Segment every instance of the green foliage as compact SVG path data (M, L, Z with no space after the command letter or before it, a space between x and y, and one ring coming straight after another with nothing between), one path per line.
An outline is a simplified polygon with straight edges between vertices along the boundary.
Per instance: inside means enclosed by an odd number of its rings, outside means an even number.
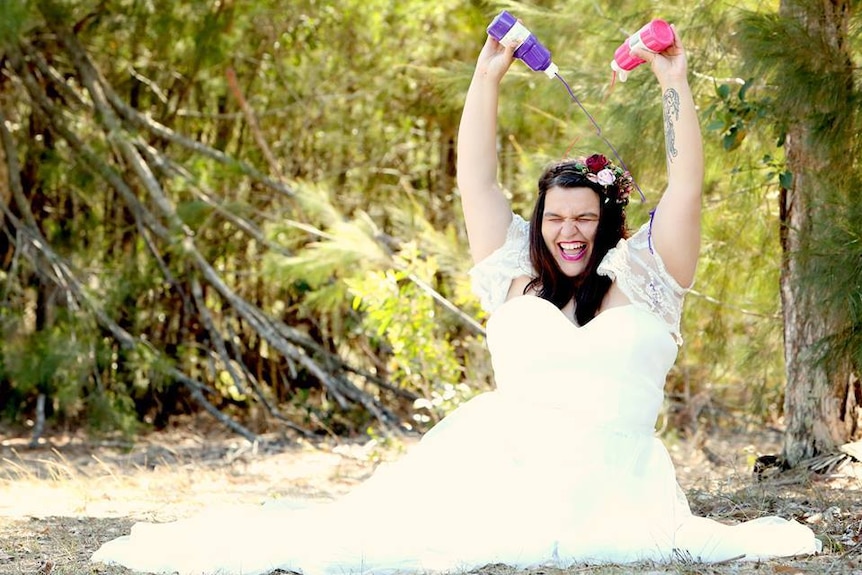
M0 4L0 47L3 47L7 42L14 41L23 32L27 25L29 20L29 12L27 0L3 0Z
M746 99L746 94L752 85L752 79L742 83L738 90L734 94L732 85L726 83L717 86L716 90L719 100L708 108L704 115L714 118L706 127L706 131L719 131L725 151L732 151L738 148L742 143L750 129L767 116L769 103L768 99L753 102Z
M12 388L23 396L32 391L47 392L66 377L65 369L74 364L74 346L69 346L67 340L69 334L65 334L58 330L50 330L39 332L35 332L17 342L17 345L6 347L5 373L13 382Z
M48 414L53 420L73 425L83 424L94 430L121 430L129 433L136 429L134 408L132 398L124 387L110 389L105 386L104 374L97 371L99 341L93 337L92 329L79 323L73 316L61 318L50 328L28 332L25 325L19 323L14 327L7 325L6 336L0 355L0 380L8 383L8 395L4 398L6 415L12 418L33 417L28 404L35 395L43 394L49 399Z
M420 393L422 400L413 405L421 410L412 417L419 423L438 420L461 402L474 394L475 390L464 384L461 364L436 304L430 296L408 280L406 273L391 270L384 272L372 272L361 278L350 279L346 282L354 296L353 308L363 312L362 327L380 339L372 343L387 348L390 356L385 368L389 379L399 387ZM429 281L437 271L433 257L421 261L416 250L407 245L398 256L405 260L405 266L411 269L425 281Z
M830 318L834 331L818 344L814 360L840 364L849 361L857 374L862 370L862 230L862 208L859 191L862 180L859 173L848 170L844 173L819 174L817 189L819 194L816 207L817 215L809 242L799 256L803 273L801 279L808 288L816 293L824 314Z
M309 221L303 225L290 221L271 227L272 236L284 245L294 246L295 254L289 257L273 254L267 258L266 273L283 285L291 285L298 290L305 313L330 316L332 326L343 326L341 332L332 332L333 343L370 347L379 358L379 374L395 385L420 396L411 417L419 425L435 421L486 385L483 370L467 374L462 365L479 352L476 340L454 328L456 323L429 293L428 287L456 283L455 304L475 307L474 297L457 292L456 275L463 274L463 256L459 238L436 229L414 206L390 207L387 212L393 222L394 229L413 234L414 240L402 243L386 237L366 213L357 212L351 220L341 214L326 190L318 186L296 184L294 189ZM296 240L309 232L317 239L300 244Z
M771 122L783 130L788 123L804 123L813 142L812 149L836 149L835 144L855 134L853 124L845 119L855 116L859 106L859 95L852 82L854 66L845 44L823 34L813 34L805 25L805 20L823 18L816 4L788 2L787 12L797 10L804 14L800 17L790 17L772 13L747 13L740 18L738 40L745 55L746 68L768 83Z
M785 117L776 112L787 98L840 98L813 87L802 95L794 84L775 95L784 72L774 66L752 71L738 81L740 55L733 41L736 13L715 2L634 2L605 5L586 1L474 3L366 0L222 3L118 0L59 3L102 74L131 108L238 161L222 163L142 131L138 145L162 154L174 164L151 164L175 214L228 287L275 319L357 367L422 396L406 413L433 421L492 380L483 341L467 323L432 297L432 289L470 318L484 319L466 276L470 264L455 181L454 149L461 104L489 21L502 6L514 11L549 46L564 77L633 171L649 201L629 208L632 227L644 222L665 185L659 92L649 71L641 68L611 90L609 61L615 47L651 16L674 21L688 47L693 89L706 127L707 165L703 256L694 293L688 299L683 332L688 337L668 386L672 394L707 392L742 410L758 397L759 416L770 417L783 383L777 273L779 266L777 193L790 182L779 141ZM303 414L308 425L330 425L341 408L306 371L282 357L208 285L201 297L214 325L210 331L190 295L193 277L182 229L171 229L171 244L141 236L124 201L44 121L17 82L2 83L4 114L12 119L20 157L30 159L39 223L52 245L70 260L89 292L120 327L145 342L130 350L99 330L49 322L44 333L76 333L85 362L77 365L57 351L56 373L74 373L74 383L47 378L66 389L61 403L82 417L131 430L134 419L148 420L188 408L188 396L170 374L173 367L200 379L213 403L240 412L253 406L252 377L266 397ZM562 85L516 63L505 79L500 108L500 176L518 212L530 210L540 166L567 153L610 152ZM115 144L100 130L96 115L59 99L70 129L126 179L130 166L116 160ZM19 380L25 364L9 363L13 348L39 358L42 330L22 323L15 337L2 343L0 385ZM6 1L0 24L28 40L50 38L37 10ZM238 385L214 350L218 334L248 369L245 385ZM781 43L788 71L798 58L805 73L828 72L830 66ZM278 194L247 177L238 160L290 185L292 194ZM80 84L59 47L48 42L42 53L77 88ZM368 420L346 409L339 420L363 432ZM25 411L35 384L10 409ZM29 275L3 269L26 287ZM155 203L135 185L143 206ZM20 325L21 311L2 319ZM170 227L168 216L154 211L160 224ZM738 3L761 11L761 2Z
M742 147L746 155L733 158L739 165L729 165L722 170L714 164L708 169L701 254L694 290L688 299L683 328L685 342L669 385L671 392L689 396L705 391L735 412L748 412L757 419L779 416L784 377L780 301L778 294L780 261L777 215L778 183L770 166L751 155L757 140L750 137ZM707 155L728 159L720 138L708 139Z

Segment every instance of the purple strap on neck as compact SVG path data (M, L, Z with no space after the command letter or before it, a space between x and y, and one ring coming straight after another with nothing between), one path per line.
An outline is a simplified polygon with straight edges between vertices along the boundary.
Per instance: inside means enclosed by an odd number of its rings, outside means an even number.
M649 211L649 224L647 237L648 239L648 247L651 254L654 254L654 250L652 244L652 229L656 207Z

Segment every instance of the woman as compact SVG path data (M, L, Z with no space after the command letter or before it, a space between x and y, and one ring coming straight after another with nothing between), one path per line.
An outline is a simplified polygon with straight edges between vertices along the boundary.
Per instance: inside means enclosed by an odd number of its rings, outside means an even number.
M521 405L552 403L555 409L537 408L531 415L559 433L570 450L582 451L571 469L576 478L554 494L560 529L552 535L555 556L569 561L620 562L641 559L666 560L681 556L707 562L819 552L820 544L807 527L772 516L732 527L691 515L664 447L652 437L665 379L681 343L680 320L684 294L693 282L699 252L703 151L695 107L688 82L685 51L676 31L673 45L659 55L638 48L634 53L648 62L661 87L668 185L650 219L629 239L624 211L633 186L630 174L600 155L560 162L548 167L539 180L537 200L529 223L513 213L497 182L496 119L500 82L513 61L513 50L489 38L481 51L465 104L459 136L458 181L474 267L471 271L474 288L489 312L488 341L494 361L498 392L522 398ZM540 332L541 338L522 337Z
M662 55L645 54L662 87L669 182L652 221L627 240L624 209L633 183L629 175L600 155L555 164L540 178L537 204L530 223L513 214L497 183L495 140L499 83L513 61L513 51L489 38L481 52L465 104L459 139L459 184L474 267L470 274L485 307L492 312L486 331L498 388L466 403L434 427L403 459L383 469L343 499L302 509L276 504L216 512L169 524L134 526L131 535L106 543L92 558L150 572L258 574L278 568L312 573L360 573L382 571L459 571L499 562L517 567L685 558L710 561L815 552L818 546L809 528L773 517L731 527L693 516L676 483L670 458L653 432L665 378L676 357L683 294L693 280L698 253L702 155L696 115L686 77L685 55L679 40Z

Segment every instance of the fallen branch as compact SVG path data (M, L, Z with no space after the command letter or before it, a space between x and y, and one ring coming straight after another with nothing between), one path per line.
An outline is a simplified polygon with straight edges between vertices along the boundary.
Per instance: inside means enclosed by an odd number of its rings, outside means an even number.
M134 337L110 318L102 308L94 302L67 262L52 249L37 227L29 208L23 213L27 222L22 221L4 204L0 203L0 210L18 231L23 239L48 261L47 269L53 272L48 278L54 282L79 305L84 307L94 315L100 325L109 331L122 347L133 350L139 346L144 346L157 357L163 355L141 338ZM224 415L208 402L200 390L206 387L173 367L167 370L170 375L183 383L190 391L194 399L206 410L231 429L251 441L257 440L257 436L243 426ZM12 138L6 127L5 118L0 110L0 135L5 151L10 174L9 181L12 192L17 202L24 199L22 186L19 176L20 172ZM30 259L35 269L41 272L45 269L29 250L24 249L20 252Z

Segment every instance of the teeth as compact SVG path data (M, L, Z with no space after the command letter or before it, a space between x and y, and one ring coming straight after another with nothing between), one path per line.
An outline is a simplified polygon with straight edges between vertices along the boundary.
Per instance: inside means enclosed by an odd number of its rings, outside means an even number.
M584 249L586 246L586 244L580 243L559 243L561 249L565 251L576 251Z

